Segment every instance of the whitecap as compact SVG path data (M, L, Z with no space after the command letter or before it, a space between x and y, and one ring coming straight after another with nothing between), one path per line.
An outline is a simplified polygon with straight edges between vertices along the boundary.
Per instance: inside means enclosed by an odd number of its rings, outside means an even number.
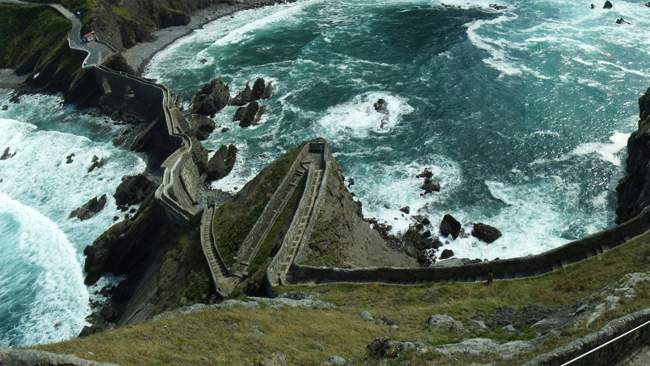
M612 164L616 166L621 166L621 157L617 154L626 147L627 139L631 135L619 132L614 132L614 134L609 137L610 143L591 142L581 144L574 149L572 153L574 155L581 156L591 154L597 154L601 160Z

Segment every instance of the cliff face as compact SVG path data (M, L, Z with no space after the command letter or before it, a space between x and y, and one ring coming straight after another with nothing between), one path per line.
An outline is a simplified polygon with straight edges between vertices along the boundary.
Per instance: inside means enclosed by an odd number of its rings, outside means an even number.
M626 167L627 175L619 184L617 188L618 196L618 202L616 223L619 224L625 222L639 214L645 207L650 206L650 87L639 100L639 117L640 117L638 130L633 133L628 140L627 148L628 152L628 157L626 161Z

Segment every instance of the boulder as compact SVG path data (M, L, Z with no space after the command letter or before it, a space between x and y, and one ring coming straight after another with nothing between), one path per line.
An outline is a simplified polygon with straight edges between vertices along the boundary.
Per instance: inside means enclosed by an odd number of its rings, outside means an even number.
M409 206L405 206L401 208L400 211L408 215L410 212L410 208Z
M253 101L264 99L265 92L266 88L266 84L264 79L262 78L258 78L253 85L251 97Z
M608 0L609 1L606 1L603 7L605 9L609 9L613 8L613 4Z
M418 262L423 263L429 262L429 257L426 250L439 248L442 244L437 238L433 238L425 233L421 233L417 227L412 225L409 228L403 236L402 240L404 251L410 256L418 260Z
M211 115L215 114L227 105L230 97L229 86L222 81L221 78L216 78L211 81L211 83L204 86L201 91L197 92L193 100L193 106L192 113L195 114Z
M91 161L91 165L88 170L88 174L89 173L96 169L101 168L104 164L104 160L103 158L99 159L97 156L93 156L92 160Z
M374 104L374 109L378 112L383 114L387 114L388 112L387 106L388 106L387 102L382 98L379 98Z
M123 176L121 182L118 186L114 195L113 195L118 206L131 205L137 204L143 201L146 196L155 191L158 186L143 174L140 174L132 176Z
M71 164L73 161L73 159L72 159L75 155L76 154L72 153L66 157L66 164Z
M245 128L251 126L257 125L262 115L265 111L265 106L260 106L255 100L245 107L241 107L236 111L232 121L240 121L240 127Z
M475 223L473 226L472 236L476 237L481 240L487 243L491 243L498 239L502 235L500 231L492 226L480 223Z
M12 157L17 153L15 152L12 154L9 147L7 147L4 152L0 157L0 160L6 160Z
M255 366L286 366L287 364L285 355L281 353L273 353L272 355L262 360L255 363Z
M440 225L440 231L442 235L446 237L450 235L455 239L459 236L461 229L462 225L452 216L447 213L443 218Z
M440 184L437 178L425 178L424 184L420 188L424 190L424 193L421 195L425 195L434 192L439 192L440 190Z
M248 83L247 83L243 91L239 92L235 97L231 99L229 104L231 105L238 106L243 106L252 101L251 94L252 96L252 91Z
M227 146L223 145L217 151L208 162L206 171L208 180L215 180L220 179L228 175L231 171L236 160L237 150L236 146L232 145Z
M448 249L444 249L440 255L439 258L440 260L450 258L454 256L454 252L452 250Z
M189 120L190 126L190 134L194 135L198 140L206 140L214 130L216 126L215 122L210 118L206 116L202 115L192 115Z
M99 198L95 197L88 201L87 203L71 212L70 218L76 217L83 221L92 218L96 214L101 211L104 207L107 199L106 193Z

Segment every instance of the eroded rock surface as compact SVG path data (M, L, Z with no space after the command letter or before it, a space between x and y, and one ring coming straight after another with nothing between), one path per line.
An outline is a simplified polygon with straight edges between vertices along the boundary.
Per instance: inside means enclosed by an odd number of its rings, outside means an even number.
M103 209L107 200L106 193L100 197L95 197L90 200L82 206L76 209L70 214L70 218L76 217L83 221L91 218Z
M193 106L192 113L194 114L213 115L225 107L228 103L230 97L229 86L222 81L221 78L216 78L211 81L211 83L204 86L201 91L197 92L193 100Z

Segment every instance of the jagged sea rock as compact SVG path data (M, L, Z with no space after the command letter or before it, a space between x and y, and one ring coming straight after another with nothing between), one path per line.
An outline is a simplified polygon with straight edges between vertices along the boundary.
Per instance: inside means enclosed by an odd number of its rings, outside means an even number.
M613 8L613 4L608 0L609 1L606 1L603 7L605 9L609 9Z
M225 107L228 103L230 97L229 86L222 81L221 78L216 78L211 81L211 83L204 86L201 91L197 92L193 100L193 106L192 113L194 114L213 115Z
M474 223L473 228L472 235L483 241L487 243L491 243L498 239L502 235L499 230L489 225L481 223Z
M10 151L10 147L7 147L4 152L0 157L0 160L6 160L12 157L17 153L15 152L12 154Z
M439 259L445 259L450 258L454 256L454 252L450 249L444 249L441 254L440 253Z
M119 206L137 204L143 201L146 196L156 190L156 184L143 174L139 174L132 176L123 176L121 182L118 186L114 195L113 195L116 200L116 204Z
M104 164L104 160L103 158L99 159L97 156L93 156L91 163L91 165L88 170L88 174L89 173L96 169L101 168Z
M106 193L99 198L95 197L88 201L87 203L76 209L70 214L70 218L76 217L83 221L91 218L103 209L107 200Z
M440 225L440 231L443 236L447 236L452 235L453 239L455 239L459 236L461 229L462 225L452 216L447 213L443 218Z
M208 159L208 151L195 137L191 137L192 143L191 156L197 167L199 171L199 175L205 173L207 169Z
M220 179L228 175L231 171L236 160L237 152L236 146L232 145L226 146L222 145L214 155L207 163L207 180L215 180Z
M247 83L243 91L239 92L235 97L231 99L230 104L230 105L239 106L243 106L252 101L251 94L252 96L252 91L248 83Z
M255 101L253 101L245 107L240 107L236 112L233 118L234 121L240 121L240 127L245 128L251 126L257 125L263 113L265 112L266 108L265 106L261 106Z
M193 115L189 118L190 128L190 134L194 135L198 140L206 140L214 130L216 126L215 122L210 118L206 116L202 115Z
M437 178L425 178L425 180L422 186L421 187L424 191L423 195L425 195L434 192L439 192L440 190L440 184Z
M260 100L258 99L263 99L265 93L266 85L265 80L262 78L258 78L253 85L251 97L253 101Z

